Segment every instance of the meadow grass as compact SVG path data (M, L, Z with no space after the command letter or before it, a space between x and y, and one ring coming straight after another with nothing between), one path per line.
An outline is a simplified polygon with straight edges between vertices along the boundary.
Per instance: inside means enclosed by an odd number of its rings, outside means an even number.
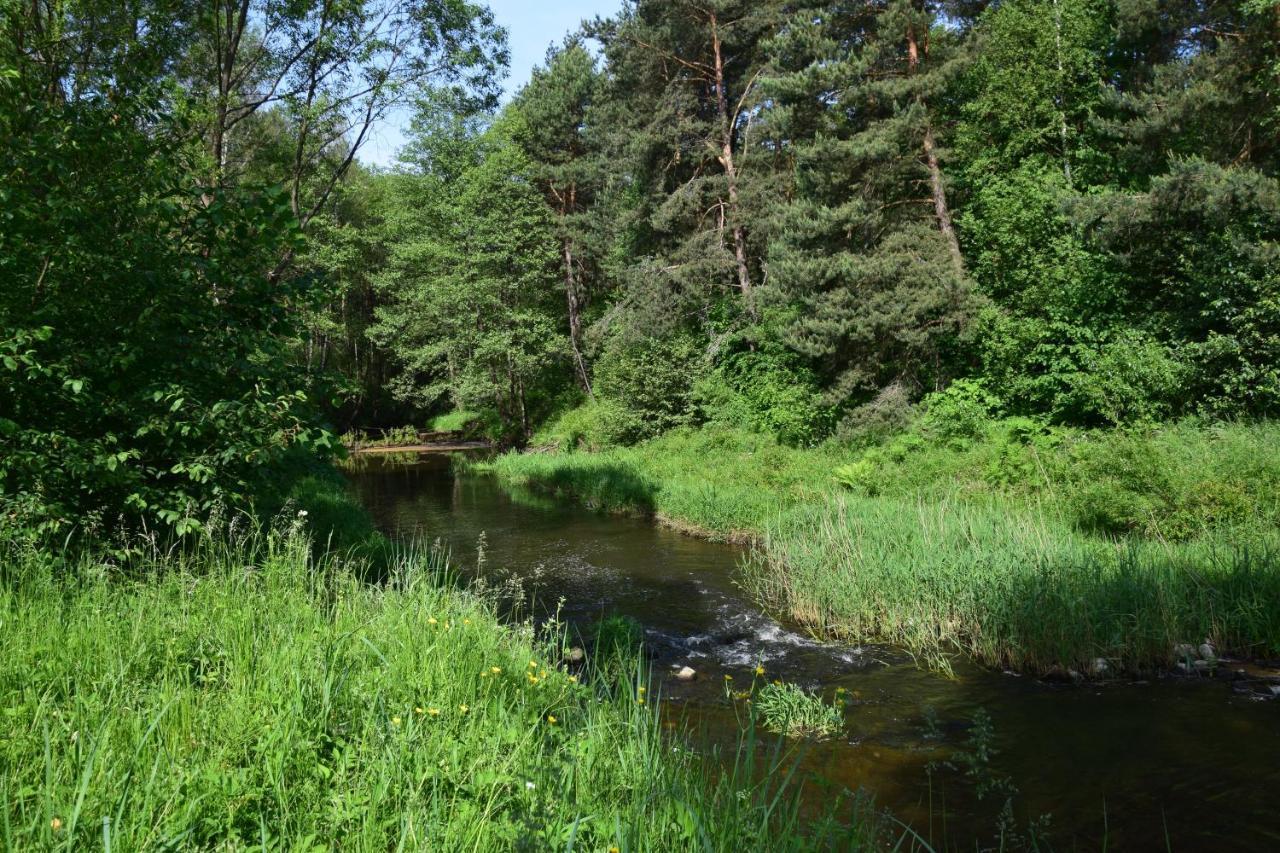
M1173 665L1175 644L1211 641L1222 655L1280 657L1280 508L1280 427L1263 424L1053 436L1053 441L1010 439L994 424L985 440L943 443L901 436L869 454L832 444L812 449L787 448L765 437L729 430L678 431L638 446L595 453L508 454L487 466L508 483L573 498L603 510L646 513L706 535L756 543L744 570L747 585L776 608L829 637L894 643L945 670L958 651L985 664L1039 673L1060 668L1111 674ZM837 472L857 465L852 489Z
M401 553L382 584L361 579L367 567L354 557L323 556L296 530L203 541L180 550L137 549L126 567L91 557L56 556L10 540L0 548L0 714L0 845L11 850L306 849L339 845L346 850L787 850L859 847L872 831L856 817L801 823L795 781L781 764L760 767L753 743L732 757L699 756L661 728L652 704L634 699L645 675L636 661L609 676L577 678L556 665L564 648L562 634L498 622L493 602L445 583L438 553Z

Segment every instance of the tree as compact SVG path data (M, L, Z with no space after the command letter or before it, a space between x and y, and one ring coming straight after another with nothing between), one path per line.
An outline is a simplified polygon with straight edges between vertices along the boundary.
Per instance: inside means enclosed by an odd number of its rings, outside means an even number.
M393 110L411 103L425 87L455 84L493 96L497 70L506 62L505 34L486 7L462 0L435 3L428 0L309 0L283 4L267 0L220 0L200 9L193 44L184 69L208 147L212 186L234 180L252 152L237 144L239 132L252 135L252 126L266 111L282 111L289 127L290 151L285 165L292 209L305 228L350 167L373 127Z
M265 274L281 253L297 247L300 234L284 193L258 189L200 190L190 179L195 163L164 112L164 96L141 85L126 98L60 83L50 93L47 63L54 54L43 49L0 58L0 123L0 186L4 223L0 235L0 426L0 512L10 523L53 536L106 524L189 532L221 506L244 507L279 490L282 468L291 458L322 456L333 448L288 365L287 348L296 333L294 308L309 299L305 281L288 279L272 284ZM127 51L116 77L126 80L150 76L131 69Z
M887 386L945 382L944 353L974 309L971 289L955 234L938 138L945 104L964 53L961 34L940 21L938 8L896 0L883 4L834 4L816 20L806 15L780 36L773 50L790 54L789 65L799 68L771 79L765 85L788 121L802 115L814 130L813 137L791 139L796 162L795 199L780 212L778 230L769 250L770 296L787 342L820 364L829 382L834 405L859 405ZM796 51L812 50L804 64L795 62Z
M530 163L511 140L510 130L502 123L478 133L474 118L438 115L419 126L421 132L410 150L418 169L394 177L391 255L380 285L387 297L370 336L394 355L404 369L393 385L399 396L427 408L446 398L456 406L493 410L512 437L527 440L538 412L531 411L535 396L559 385L569 348L558 322L557 302L559 253L554 220L532 178Z
M693 302L687 309L703 312L724 290L737 289L745 314L754 313L752 293L759 265L742 202L745 179L744 145L756 107L755 98L764 60L763 41L775 27L784 4L735 0L654 2L641 0L613 20L596 22L589 33L603 41L608 70L609 100L616 107L600 120L608 123L615 165L628 184L623 202L630 210L632 243L651 260L628 277L628 288L642 303L670 304L671 298L654 290L675 288L677 301Z
M561 252L570 344L578 381L588 397L592 394L591 376L583 350L583 311L592 288L589 283L599 275L595 259L588 253L593 241L593 203L601 184L601 163L588 136L592 107L600 93L601 82L593 58L580 42L571 41L560 51L550 53L545 68L535 69L529 84L520 91L511 108L520 118L514 124L515 139L530 162L531 172L556 217Z

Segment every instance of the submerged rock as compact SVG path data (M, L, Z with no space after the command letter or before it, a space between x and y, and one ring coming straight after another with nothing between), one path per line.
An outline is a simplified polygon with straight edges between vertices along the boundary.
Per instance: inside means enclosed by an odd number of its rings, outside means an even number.
M1090 674L1096 677L1105 676L1110 670L1110 665L1107 659L1099 657L1094 660L1090 666Z
M695 679L696 673L690 666L684 666L676 673L676 677L680 680L685 681L691 681Z
M1207 661L1212 661L1217 659L1214 647L1210 643L1206 642L1199 646L1198 651L1200 658Z
M1192 644L1186 643L1181 643L1173 646L1173 657L1184 660L1196 657L1196 649Z
M578 647L573 647L565 654L565 660L571 663L582 663L585 659L585 653L583 649Z

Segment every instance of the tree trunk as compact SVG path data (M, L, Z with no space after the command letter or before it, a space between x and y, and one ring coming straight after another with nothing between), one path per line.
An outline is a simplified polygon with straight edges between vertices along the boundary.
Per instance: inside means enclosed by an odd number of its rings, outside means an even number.
M733 118L730 114L725 86L722 46L718 31L717 17L713 11L710 15L714 60L717 107L722 131L720 162L726 175L728 198L728 219L732 225L732 234L739 286L749 306L752 286L747 258L745 231L739 217L738 175L734 159L733 146Z
M566 232L562 239L562 246L571 348L579 381L582 388L589 398L594 399L593 391L590 378L582 352L581 341L581 309L580 294L574 270L574 262L572 242L567 233L567 227L564 223L576 205L576 186L571 184L561 208L561 223Z
M581 320L579 295L576 281L573 271L572 243L566 237L563 242L563 253L565 268L565 279L571 347L580 384L589 398L593 398L593 390L581 348Z
M945 184L936 151L935 142L926 104L922 97L917 97L917 101L925 111L923 145L926 163L929 171L932 194L938 226L947 243L953 266L957 274L963 276L965 272L963 257L954 228L945 193ZM913 75L917 73L920 59L920 53L914 26L907 29L909 73Z

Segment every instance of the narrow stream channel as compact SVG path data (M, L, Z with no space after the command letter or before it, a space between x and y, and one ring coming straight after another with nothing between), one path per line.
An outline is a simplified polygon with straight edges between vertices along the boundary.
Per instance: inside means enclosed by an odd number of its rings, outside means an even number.
M806 770L837 785L862 789L939 849L968 849L995 838L1001 797L978 798L961 769L927 768L966 749L975 715L985 710L994 727L992 770L1016 785L1015 814L1018 827L1047 814L1053 849L1165 850L1209 850L1280 850L1280 702L1266 701L1219 679L1169 679L1084 686L1057 685L960 664L953 679L923 671L908 657L890 648L825 645L765 616L733 582L743 551L688 537L644 522L510 493L489 477L454 475L447 456L425 454L409 464L395 458L363 458L351 477L354 488L385 533L404 539L422 536L447 543L459 568L475 570L480 541L485 542L481 572L522 577L544 603L563 599L565 617L583 626L607 615L628 615L643 624L663 700L712 738L730 745L737 735L734 713L724 700L724 675L748 685L758 663L774 678L832 694L840 687L854 695L844 736L808 746L801 759ZM697 681L682 682L667 674L686 664L698 672ZM815 797L827 796L818 785L809 786Z

